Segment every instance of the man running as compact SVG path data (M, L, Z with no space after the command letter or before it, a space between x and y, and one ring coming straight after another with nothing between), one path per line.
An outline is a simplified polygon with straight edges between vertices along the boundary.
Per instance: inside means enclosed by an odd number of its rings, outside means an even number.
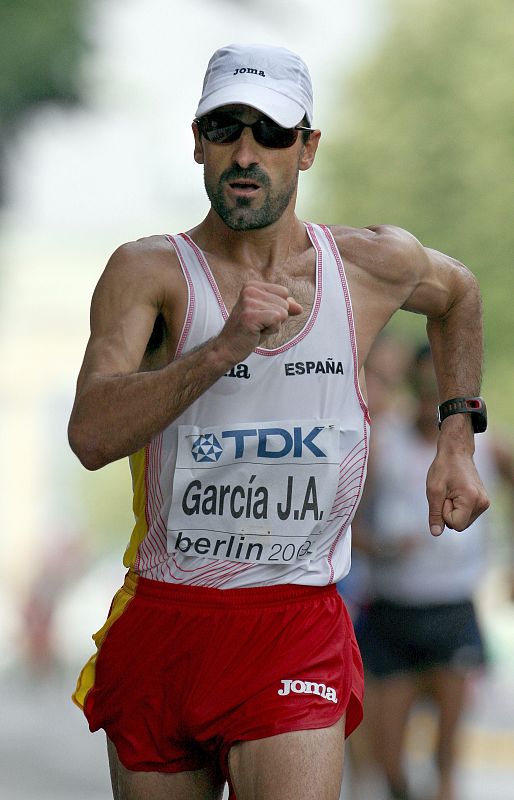
M95 637L98 651L81 673L74 700L84 708L91 730L106 729L115 800L201 800L219 797L227 779L237 800L337 800L340 790L345 739L361 719L362 667L350 620L334 586L350 567L350 523L362 492L369 443L369 419L364 396L363 366L372 343L391 316L401 308L426 315L441 400L478 395L482 360L480 296L474 276L454 259L422 246L411 234L389 225L358 229L307 224L295 217L298 173L312 167L321 133L313 127L312 90L308 69L298 56L280 47L230 45L211 57L193 127L195 161L203 166L205 187L212 207L203 221L186 234L154 236L123 245L112 255L93 295L89 338L69 427L70 444L86 468L95 469L128 455L133 475L135 527L125 555L127 578L113 601L107 622ZM429 525L433 535L441 534L445 525L463 531L489 504L473 462L472 413L452 413L442 422L437 455L428 475Z

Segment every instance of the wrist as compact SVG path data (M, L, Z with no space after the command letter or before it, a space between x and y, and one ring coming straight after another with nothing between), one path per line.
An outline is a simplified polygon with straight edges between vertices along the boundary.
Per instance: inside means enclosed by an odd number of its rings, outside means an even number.
M208 342L205 354L206 364L207 368L219 375L220 377L230 370L236 364L241 360L231 350L220 337L215 337Z
M470 397L462 396L458 396L445 401L438 406L438 421L440 429L444 420L451 416L463 414L469 416L474 433L479 433L484 432L487 428L487 409L483 398L476 396Z
M439 436L437 445L438 453L442 450L447 453L464 453L472 455L475 449L473 424L469 414L462 413L450 416L446 418L441 422Z

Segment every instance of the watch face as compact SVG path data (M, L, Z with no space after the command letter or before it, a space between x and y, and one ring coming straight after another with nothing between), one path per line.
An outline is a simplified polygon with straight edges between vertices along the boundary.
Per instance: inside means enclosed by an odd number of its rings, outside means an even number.
M483 400L478 397L473 398L467 398L464 400L467 411L468 410L471 412L477 411L481 411L485 405Z

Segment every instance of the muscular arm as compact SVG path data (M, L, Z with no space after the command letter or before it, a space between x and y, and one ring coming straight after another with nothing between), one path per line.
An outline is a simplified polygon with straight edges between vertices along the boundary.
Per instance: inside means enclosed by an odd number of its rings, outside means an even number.
M479 394L483 351L481 303L478 285L472 273L456 260L434 250L425 248L410 234L394 227L385 226L371 229L355 238L355 244L346 247L346 257L350 259L351 286L360 356L364 360L375 337L398 308L425 315L441 401L458 396L471 396ZM430 531L436 536L443 532L444 525L461 531L489 506L487 497L473 462L474 440L469 414L458 414L447 418L443 423L438 441L436 457L427 477ZM342 250L345 257L344 236Z
M483 354L482 308L478 284L472 273L458 261L437 251L425 248L426 265L415 289L403 305L405 309L425 314L427 318L427 330L432 352L441 402L452 397L478 395L480 391ZM471 430L468 415L458 415L466 424L464 430ZM442 427L443 431L450 428L445 422ZM454 417L453 422L460 421Z
M431 346L441 402L457 396L476 396L480 391L483 350L482 310L478 284L472 273L456 260L434 250L425 249L426 263L416 287L402 307L408 310L423 313L427 316L427 332ZM429 521L431 532L435 535L442 533L445 525L461 531L490 505L473 462L474 438L470 417L466 414L458 414L447 418L442 424L437 446L437 454L427 477L427 495L429 502Z
M69 444L87 469L96 469L140 449L177 417L232 366L247 357L265 336L275 332L287 315L300 313L301 309L282 287L253 281L246 285L220 334L186 355L155 370L140 369L156 318L165 304L177 313L185 308L186 298L185 286L178 269L174 270L168 252L165 258L158 248L146 247L138 242L121 247L110 260L94 293L91 310L91 334L78 380L76 396L69 424Z

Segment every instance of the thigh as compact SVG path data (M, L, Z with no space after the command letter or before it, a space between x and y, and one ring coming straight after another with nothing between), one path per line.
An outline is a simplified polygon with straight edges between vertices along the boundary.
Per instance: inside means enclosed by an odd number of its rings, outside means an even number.
M419 693L419 683L416 674L400 673L383 680L376 681L377 703L376 730L377 742L377 759L391 788L397 791L398 795L406 791L405 760L405 738L410 711Z
M296 731L256 740L236 743L231 749L229 755L229 768L231 778L238 800L334 800L338 800L340 794L344 760L345 720L344 715L335 725L321 729Z
M420 692L419 681L417 675L413 673L399 673L376 682L377 706L376 724L380 755L382 760L399 761L402 753L409 715L414 703Z
M351 736L349 743L350 747L347 753L351 761L351 769L352 777L369 772L377 762L379 726L381 719L381 713L379 707L380 698L379 687L380 683L367 674L366 679L366 690L364 696L363 720Z
M119 759L115 747L111 741L107 738L107 745L112 788L114 800L220 800L223 792L223 781L215 769L204 768L199 770L174 773L133 771L125 768Z
M465 707L467 697L468 677L466 673L443 667L435 667L428 673L427 679L433 698L439 709L440 727L441 736L450 735L455 732Z

